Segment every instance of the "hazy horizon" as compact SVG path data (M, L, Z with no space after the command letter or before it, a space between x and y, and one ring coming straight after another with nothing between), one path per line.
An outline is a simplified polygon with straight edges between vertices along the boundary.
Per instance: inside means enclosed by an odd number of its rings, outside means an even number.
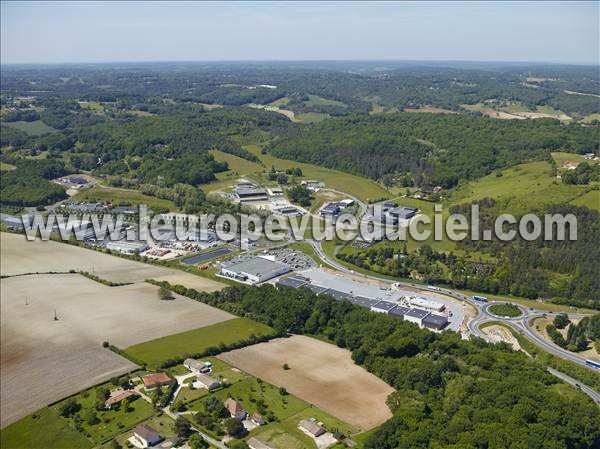
M270 2L209 3L163 2L23 2L5 1L1 7L1 62L6 65L33 64L141 63L145 62L338 61L488 62L599 65L599 2L494 2L488 3L454 2L374 2L296 2L292 3Z

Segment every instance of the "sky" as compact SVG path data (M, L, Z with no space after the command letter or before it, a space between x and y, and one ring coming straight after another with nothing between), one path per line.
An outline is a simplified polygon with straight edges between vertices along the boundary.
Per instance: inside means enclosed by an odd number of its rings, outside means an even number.
M254 2L40 2L3 0L1 4L1 32L0 59L2 64L27 63L251 60L424 60L554 62L581 64L599 64L600 52L600 2Z

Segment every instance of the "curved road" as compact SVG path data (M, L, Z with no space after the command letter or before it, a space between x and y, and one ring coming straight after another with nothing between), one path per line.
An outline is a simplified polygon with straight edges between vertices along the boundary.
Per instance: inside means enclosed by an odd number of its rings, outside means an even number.
M541 337L530 325L531 320L545 316L556 316L555 312L546 314L533 311L523 306L515 304L522 312L521 316L513 318L494 315L487 309L494 304L503 304L503 302L494 302L480 303L459 292L443 288L438 288L437 292L468 303L476 307L478 314L475 318L467 323L469 333L487 340L487 336L479 327L486 322L493 321L499 321L511 326L540 348L556 356L597 372L599 371L585 364L585 359L550 342ZM395 283L399 285L423 291L429 291L429 288L406 282L394 282L378 276L358 273L346 267L328 256L324 251L320 242L310 240L309 242L321 260L339 271L357 276L389 283ZM575 386L590 397L600 406L600 394L590 387L584 385L563 373L551 368L547 368L549 372L562 380ZM586 315L572 314L573 317L581 317Z

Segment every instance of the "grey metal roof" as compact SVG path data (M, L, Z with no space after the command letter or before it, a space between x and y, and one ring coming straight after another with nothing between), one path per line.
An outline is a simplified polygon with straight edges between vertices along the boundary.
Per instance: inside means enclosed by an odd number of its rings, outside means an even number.
M223 265L223 268L234 272L254 275L259 277L263 277L266 275L272 275L273 277L277 275L286 273L292 270L288 265L283 263L274 261L259 257L252 257L250 258L235 261L229 264Z
M403 317L410 309L406 307L402 306L396 306L396 307L390 310L389 313L392 315Z
M380 301L367 298L359 296L355 296L357 297L352 297L348 299L351 303L367 308L369 308Z
M303 286L308 282L308 279L300 277L290 276L289 276L279 280L276 285L278 286L282 286L296 288Z
M371 306L372 308L376 308L382 310L389 311L395 307L395 304L387 301L384 301L382 300Z
M309 284L311 285L304 285L311 290L317 295L324 294L322 293L326 293L330 290L326 287L323 287L315 285Z
M429 314L428 316L423 319L423 324L430 324L436 327L442 327L448 324L448 320L446 317L438 315L433 314Z
M430 314L431 313L425 310L412 308L407 311L404 315L407 316L416 318L421 319L425 318L426 316Z

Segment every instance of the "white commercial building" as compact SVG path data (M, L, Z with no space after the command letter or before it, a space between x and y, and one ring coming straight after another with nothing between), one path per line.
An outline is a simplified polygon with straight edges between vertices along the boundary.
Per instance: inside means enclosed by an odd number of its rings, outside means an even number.
M287 273L292 270L289 266L280 262L269 260L263 257L250 257L238 259L232 262L225 263L221 265L220 276L227 277L242 282L253 284L257 284Z
M431 299L420 297L409 297L407 301L411 306L423 309L439 312L443 311L445 308L445 304Z

